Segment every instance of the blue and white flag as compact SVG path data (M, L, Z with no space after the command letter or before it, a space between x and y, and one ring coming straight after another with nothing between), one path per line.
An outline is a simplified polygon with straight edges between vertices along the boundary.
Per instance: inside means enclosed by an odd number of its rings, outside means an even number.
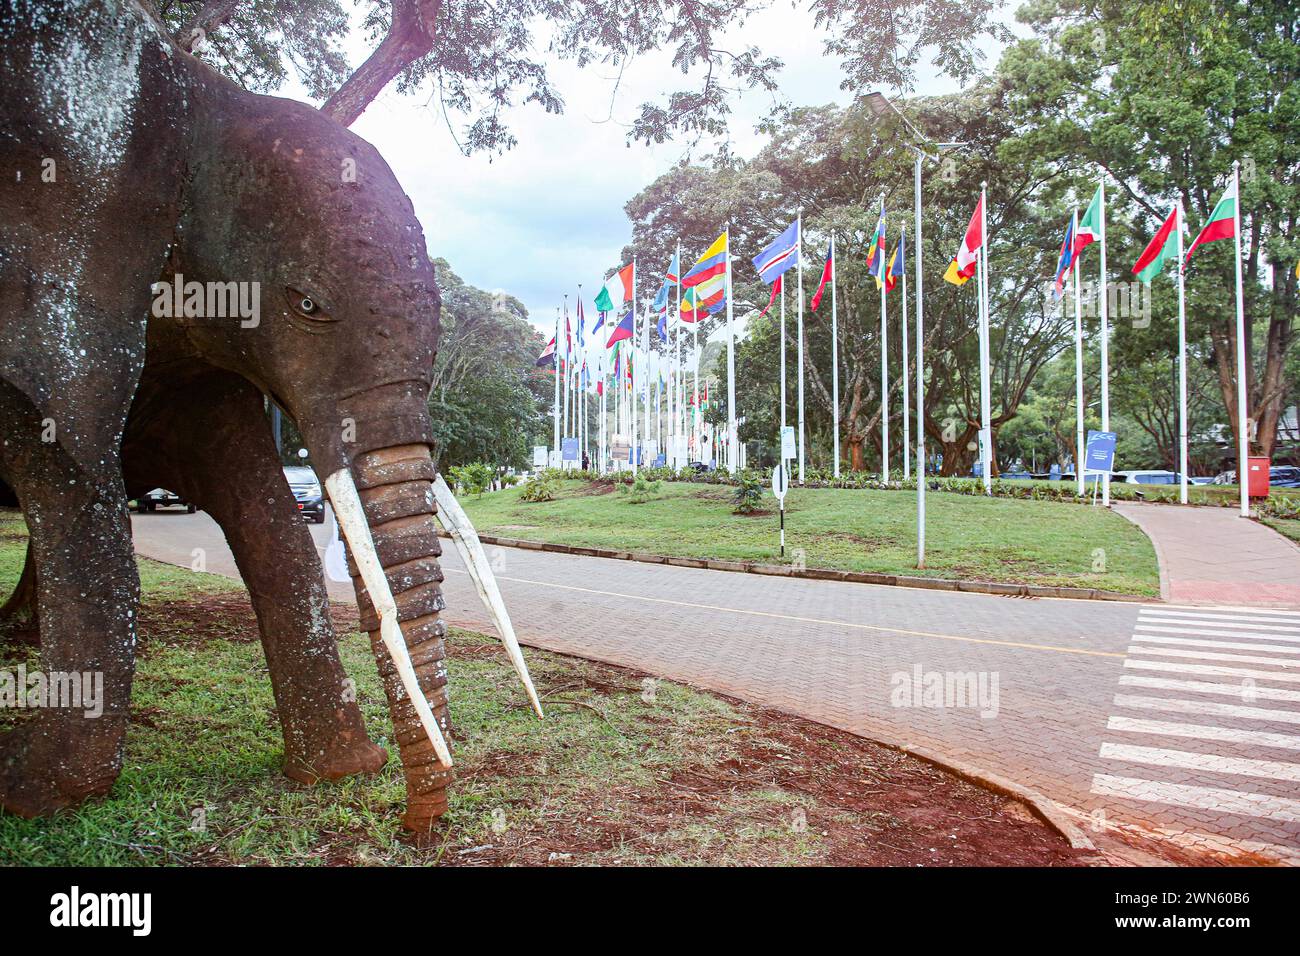
M798 262L799 234L799 222L797 219L752 261L763 281L769 284Z

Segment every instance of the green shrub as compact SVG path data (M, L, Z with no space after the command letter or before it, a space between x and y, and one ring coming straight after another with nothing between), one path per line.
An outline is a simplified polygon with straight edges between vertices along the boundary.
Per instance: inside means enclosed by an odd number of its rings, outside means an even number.
M557 493L557 485L554 479L547 477L548 472L543 472L536 475L523 485L520 494L520 500L526 502L539 503L555 500Z
M759 476L751 470L739 473L733 496L733 514L751 514L757 511L762 502L763 492L763 485Z
M491 483L495 477L495 471L489 464L479 461L451 468L450 474L456 484L467 492L481 498L482 494L491 487Z
M631 483L619 485L619 492L627 497L630 504L640 504L645 503L660 495L662 488L662 480L648 480L644 473L639 473Z

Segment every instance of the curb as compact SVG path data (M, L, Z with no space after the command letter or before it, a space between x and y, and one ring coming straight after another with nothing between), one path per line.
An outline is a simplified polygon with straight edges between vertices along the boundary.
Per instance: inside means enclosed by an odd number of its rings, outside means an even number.
M775 565L745 561L682 557L535 541L479 534L482 544L547 552L732 572L935 590L971 592L1017 597L1081 599L1139 603L1159 603L1159 599L1146 596L1084 588L1047 586L912 576L818 568L799 569L788 565ZM440 528L439 536L449 537L448 533Z
M1023 803L1047 825L1058 832L1074 849L1095 850L1095 846L1088 836L1049 798L1036 791L1018 784L1002 776L941 755L927 748L906 744L900 744L868 737L880 744L917 758L979 786Z

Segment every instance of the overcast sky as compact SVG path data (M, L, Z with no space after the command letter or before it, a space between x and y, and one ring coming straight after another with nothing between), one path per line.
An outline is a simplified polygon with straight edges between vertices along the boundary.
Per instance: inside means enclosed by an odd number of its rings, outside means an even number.
M631 238L631 226L623 210L624 203L688 152L687 144L674 142L651 148L626 144L625 132L639 105L664 90L684 87L681 73L670 68L666 56L636 60L626 69L612 103L615 69L597 66L581 70L560 60L552 64L552 80L567 104L563 115L548 115L538 106L513 108L506 118L520 143L504 156L461 156L435 101L426 94L401 96L389 88L351 128L379 148L413 201L432 255L446 258L458 274L481 289L507 291L524 302L536 326L553 326L555 310L565 292L572 296L579 281L592 293ZM728 44L753 44L784 61L778 96L792 105L846 104L852 96L839 89L839 64L825 56L809 11L780 0L751 19L744 29L726 37ZM772 95L753 91L735 103L729 135L733 151L751 157L763 144L752 127L773 105ZM954 83L924 80L919 92L930 94L955 89ZM358 63L366 50L357 31L353 61ZM683 259L690 261L702 250L683 250Z

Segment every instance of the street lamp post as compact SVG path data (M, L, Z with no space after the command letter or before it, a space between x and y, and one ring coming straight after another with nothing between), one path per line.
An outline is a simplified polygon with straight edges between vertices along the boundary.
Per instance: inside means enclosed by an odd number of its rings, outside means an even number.
M917 494L917 569L925 567L925 504L926 484L925 461L923 347L924 339L923 308L923 254L921 200L922 165L925 158L934 159L944 151L965 146L962 142L931 142L881 92L871 92L866 98L867 106L878 119L893 117L905 124L915 141L907 145L915 154L914 175L915 298L916 358L916 404L917 426L916 430ZM927 147L935 152L927 152Z

